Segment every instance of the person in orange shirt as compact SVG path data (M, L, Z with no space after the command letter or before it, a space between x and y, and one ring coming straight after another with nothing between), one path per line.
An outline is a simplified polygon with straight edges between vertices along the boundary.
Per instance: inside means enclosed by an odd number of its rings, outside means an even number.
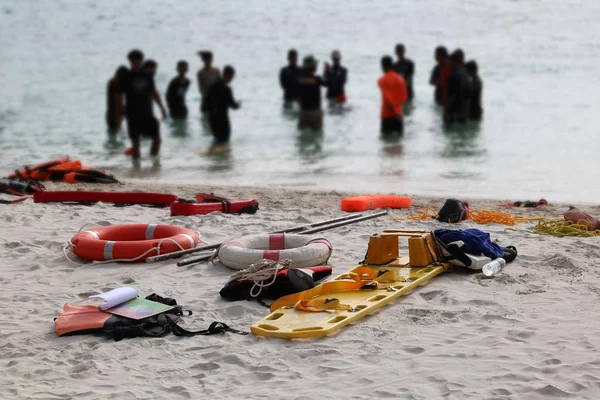
M381 91L382 95L381 124L381 129L382 133L387 134L395 132L403 134L403 103L408 99L406 84L402 76L395 72L393 68L393 59L389 56L384 56L381 60L381 65L384 75L378 81L378 85Z

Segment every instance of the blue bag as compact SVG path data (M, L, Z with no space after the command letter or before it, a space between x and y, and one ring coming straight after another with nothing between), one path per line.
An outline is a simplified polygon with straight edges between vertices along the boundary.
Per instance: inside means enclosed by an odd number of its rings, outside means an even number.
M438 229L434 231L435 237L444 244L460 241L464 242L464 246L462 250L467 253L475 255L483 255L492 259L495 259L503 257L504 253L503 249L497 244L492 242L489 234L477 229L456 230Z

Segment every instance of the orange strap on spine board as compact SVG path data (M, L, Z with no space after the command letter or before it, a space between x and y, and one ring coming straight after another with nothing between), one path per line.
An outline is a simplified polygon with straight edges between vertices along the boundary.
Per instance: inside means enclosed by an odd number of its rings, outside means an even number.
M366 267L361 267L349 274L351 280L336 280L330 281L301 292L288 295L280 298L273 303L270 307L271 312L283 307L295 307L299 302L306 301L323 294L361 289L376 279L377 273L373 269ZM372 287L373 289L377 288L377 282ZM385 273L379 278L385 278Z

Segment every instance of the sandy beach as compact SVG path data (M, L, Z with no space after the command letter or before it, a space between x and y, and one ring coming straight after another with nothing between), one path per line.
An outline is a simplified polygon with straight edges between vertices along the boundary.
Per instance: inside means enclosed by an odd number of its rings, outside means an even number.
M136 206L117 208L107 204L90 205L34 204L32 200L12 205L2 205L0 297L0 398L5 399L201 399L258 398L279 399L397 398L416 399L454 398L497 399L597 398L600 393L600 334L597 329L600 312L597 307L600 294L599 247L597 238L560 238L529 233L536 222L516 226L517 231L506 231L504 225L479 225L466 221L455 228L476 227L490 233L502 246L516 245L520 256L494 279L484 279L481 274L455 268L332 337L314 340L289 341L231 334L202 337L133 338L115 342L100 335L56 336L53 321L63 304L120 286L134 286L142 296L153 293L171 297L195 312L185 323L186 328L206 328L211 321L222 321L235 328L246 330L269 311L255 302L226 302L217 294L233 271L213 263L178 268L173 261L137 264L74 265L63 257L63 246L84 224L163 223L179 225L199 231L206 243L217 243L244 235L271 231L340 216L339 202L348 192L300 192L292 190L131 184L88 188L92 190L147 191L171 193L190 199L197 192L209 192L233 198L256 198L261 204L257 215L214 214L186 217L169 217L169 210ZM448 224L380 218L320 233L335 246L330 262L336 275L353 267L364 257L369 236L387 228L435 229ZM533 216L559 216L568 208L563 203L540 208L511 210L514 214ZM413 197L414 206L440 208L444 199ZM473 209L497 209L502 200L471 200ZM390 217L403 218L416 209L391 211ZM592 215L600 215L600 206L585 207ZM71 186L48 185L50 189L75 189Z

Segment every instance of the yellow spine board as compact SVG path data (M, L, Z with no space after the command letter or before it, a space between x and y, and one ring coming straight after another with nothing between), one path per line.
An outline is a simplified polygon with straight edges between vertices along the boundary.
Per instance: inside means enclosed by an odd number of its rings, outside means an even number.
M378 282L378 289L361 289L326 293L315 296L310 300L322 300L337 299L340 303L350 305L353 311L343 310L330 310L319 312L300 311L293 307L284 307L277 309L261 320L252 325L251 330L254 334L269 337L290 339L301 338L319 337L328 335L384 306L390 302L408 293L448 269L449 265L438 263L423 267L414 267L398 262L394 262L387 265L361 265L337 277L333 280L348 280L351 273L361 271L366 267L371 268L377 276L381 273L381 278L376 278L372 281Z

